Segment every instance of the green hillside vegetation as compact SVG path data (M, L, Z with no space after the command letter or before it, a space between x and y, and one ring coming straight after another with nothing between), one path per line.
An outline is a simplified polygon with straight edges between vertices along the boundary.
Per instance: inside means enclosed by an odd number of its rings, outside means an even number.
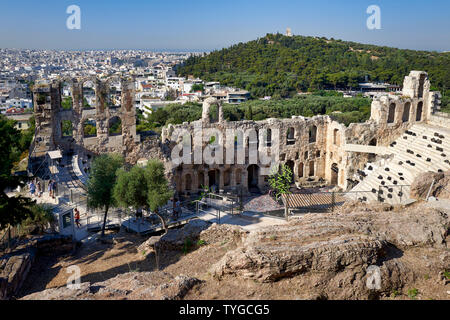
M287 37L280 34L269 34L264 37L254 41L234 45L229 48L215 51L203 57L191 57L182 65L177 67L178 75L185 76L193 75L207 81L219 81L223 84L248 90L255 97L269 96L286 98L294 96L297 91L313 91L323 89L354 88L368 76L370 81L382 81L402 86L404 77L412 70L423 70L428 72L432 85L443 92L450 87L450 53L444 53L408 50L362 44L331 39L299 36Z
M351 123L362 122L369 120L371 100L366 98L359 97L355 98L344 98L337 93L320 93L298 96L288 99L274 99L266 101L258 100L251 100L239 105L235 105L223 104L223 110L225 119L229 121L252 120L257 121L272 118L290 118L293 116L300 116L311 117L315 115L322 115L327 114L337 121L347 125ZM169 124L181 124L186 121L191 122L201 119L202 112L202 108L201 104L191 103L183 105L177 104L169 105L154 112L145 119L140 113L138 116L137 132L152 130L160 132L161 128Z

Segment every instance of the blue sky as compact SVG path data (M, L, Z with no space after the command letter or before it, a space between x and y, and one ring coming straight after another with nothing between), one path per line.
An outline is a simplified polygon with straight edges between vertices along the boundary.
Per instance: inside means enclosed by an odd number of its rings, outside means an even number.
M0 0L0 48L74 49L108 49L205 50L219 49L235 43L249 41L269 33L284 32L288 26L297 35L319 36L402 48L444 51L450 51L450 0L331 0L327 1L319 0L224 0L220 1L212 0L130 0L126 1L112 0ZM66 25L67 17L66 8L73 3L81 8L81 30L67 30ZM380 6L382 30L367 30L366 21L369 15L365 12L368 6L374 4Z

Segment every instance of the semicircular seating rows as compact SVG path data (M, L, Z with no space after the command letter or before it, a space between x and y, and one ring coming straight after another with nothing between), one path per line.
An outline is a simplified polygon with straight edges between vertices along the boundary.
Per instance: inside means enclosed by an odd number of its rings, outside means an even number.
M410 202L410 187L416 177L422 173L430 171L435 172L441 172L450 170L450 130L445 128L427 124L416 124L409 129L399 138L390 144L389 149L393 155L392 158L382 163L369 163L364 171L367 175L361 182L354 187L349 197L367 202L376 201L392 204L404 204Z

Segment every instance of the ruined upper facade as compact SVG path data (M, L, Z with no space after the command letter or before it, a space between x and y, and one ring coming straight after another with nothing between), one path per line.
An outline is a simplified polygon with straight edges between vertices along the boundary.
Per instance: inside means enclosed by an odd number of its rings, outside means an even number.
M30 158L42 157L48 151L59 149L66 151L99 153L114 152L123 154L129 162L134 163L143 158L157 157L164 161L170 178L178 193L194 193L206 186L214 186L221 191L241 189L245 192L256 190L264 191L267 187L267 180L273 165L260 157L262 153L291 168L294 175L294 180L303 185L326 184L336 185L345 190L352 186L352 180L356 171L364 166L375 155L357 153L345 151L344 145L349 144L380 146L387 146L414 123L428 121L434 111L439 110L439 93L430 92L430 83L425 72L413 71L405 79L402 94L387 94L372 101L371 119L364 123L352 124L348 127L322 115L309 118L298 116L291 119L269 119L261 121L225 121L219 100L211 98L204 100L202 118L196 122L165 126L160 140L140 142L140 136L136 134L136 117L134 103L134 83L132 79L121 78L101 79L94 78L64 79L34 88L34 101L36 120L36 135ZM215 161L209 163L206 154ZM122 130L117 130L119 122Z

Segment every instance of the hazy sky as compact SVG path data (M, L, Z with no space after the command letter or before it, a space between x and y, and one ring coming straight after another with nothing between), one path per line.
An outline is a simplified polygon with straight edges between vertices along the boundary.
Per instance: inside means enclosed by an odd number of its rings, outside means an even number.
M104 49L207 50L218 49L235 43L253 40L268 33L284 32L288 26L297 35L321 36L352 41L403 48L445 51L450 51L450 0L331 0L327 1L319 0L206 0L130 0L126 1L112 0L0 0L0 48L72 49ZM66 21L69 16L66 12L67 7L74 4L81 8L81 30L67 30ZM374 4L381 8L381 30L367 30L366 21L369 16L366 12L367 7Z

